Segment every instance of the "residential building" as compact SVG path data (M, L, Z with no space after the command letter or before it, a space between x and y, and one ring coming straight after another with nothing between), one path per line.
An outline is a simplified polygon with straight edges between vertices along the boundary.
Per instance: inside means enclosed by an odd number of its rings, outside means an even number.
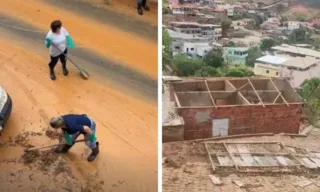
M183 121L177 117L173 118L178 126L176 130L172 125L168 130L167 126L163 126L163 131L166 135L175 136L170 139L178 138L176 140L190 140L232 135L263 133L284 133L299 134L300 120L302 116L302 108L304 104L302 100L287 80L283 79L259 78L224 78L209 78L201 80L197 79L187 78L177 81L165 82L168 93L166 99L174 103L175 115L182 117Z
M187 34L191 34L200 35L201 33L201 31L200 24L195 22L172 22L168 24L174 31Z
M181 5L174 5L176 4L170 6L172 11L172 14L175 15L184 15L184 11L183 7L179 6Z
M178 21L190 21L188 22L196 21L197 19L197 7L195 6L184 5L176 4L172 4L171 6L170 4L171 11L172 9L172 13L175 17L175 20Z
M281 25L281 22L279 18L275 17L270 17L272 18L268 18L266 22L269 23L277 25Z
M288 27L288 30L292 31L300 28L300 22L296 21L289 21L286 23Z
M287 56L281 55L267 55L257 59L255 63L254 70L255 75L267 77L276 77L287 78L293 87L298 87L302 84L304 80L314 77L319 74L320 70L320 60L318 60L313 57L293 57L286 55Z
M199 13L197 15L197 22L202 23L215 23L217 19L212 15Z
M243 7L239 6L235 6L234 9L234 16L241 17L243 16L246 11Z
M212 38L213 39L220 39L222 35L222 30L221 25L207 24L202 24L194 22L172 22L169 24L174 31L186 34L189 34L201 36L208 36Z
M215 7L216 5L215 1L213 0L200 0L200 4L204 6Z
M205 24L200 24L201 31L201 35L207 35L214 36L215 34L215 29L220 28L221 30L221 25Z
M264 31L264 33L271 37L275 37L284 36L290 35L290 31L287 30L287 27L280 27L268 25L270 26L267 26L272 28L273 26L273 29L268 30ZM264 29L266 29L265 27Z
M221 17L226 15L227 14L227 10L223 7L219 6L220 7L216 7L213 11L213 14L216 16L220 16Z
M251 48L252 47L256 47L260 45L262 40L262 38L261 37L253 36L247 36L244 38L234 38L230 39L230 41L235 43L237 45L235 46L243 47L247 47Z
M215 39L216 41L221 39L222 37L222 28L220 27L221 28L218 27L214 29Z
M187 34L178 32L168 29L167 30L174 44L175 41L180 41L197 42L209 42L210 40L210 38L208 37L202 37L195 35Z
M228 65L244 65L248 56L248 51L249 49L245 47L224 47L223 50L223 55L225 60Z
M281 24L280 18L279 20L277 17L270 17L272 18L268 18L265 22L261 24L261 28L269 30L278 28Z
M287 55L294 56L307 57L305 56L313 57L319 60L320 58L320 52L311 49L300 47L284 44L277 46L271 48L271 50L272 50L278 54L282 54Z
M188 56L195 57L193 56L201 57L201 58L209 52L212 48L208 42L176 42L173 48L173 55L175 55L181 53L187 54Z
M293 44L293 46L297 46L298 47L311 49L313 46L314 45L308 44Z
M229 17L233 17L234 15L234 7L231 5L227 5L226 8L227 12L227 16Z
M226 5L224 1L219 0L215 0L216 7L217 6L225 6Z
M238 20L232 21L232 25L235 26L242 26L253 25L257 22L253 19L240 19L242 20Z

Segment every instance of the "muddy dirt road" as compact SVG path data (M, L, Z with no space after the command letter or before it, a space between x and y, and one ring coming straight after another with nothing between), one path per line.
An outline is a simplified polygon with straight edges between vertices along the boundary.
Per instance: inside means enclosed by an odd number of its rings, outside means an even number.
M65 6L61 6L62 0L50 1L35 0L25 1L13 0L0 3L0 84L5 88L12 98L14 106L12 114L1 136L0 151L0 191L155 191L157 187L157 44L156 22L153 18L156 13L156 9L146 14L152 16L148 19L140 18L128 11L124 14L131 20L121 17L121 12L128 8L126 0L112 4L112 9L99 4L96 0L89 8L87 2L69 0ZM38 156L33 156L31 160L23 156L23 148L29 145L40 146L58 143L57 139L48 133L48 120L53 116L67 113L86 113L96 120L98 138L101 144L101 150L99 156L95 162L89 163L85 160L89 152L82 143L74 145L69 154L57 156L49 151L44 151ZM48 74L48 51L43 44L43 40L47 32L49 23L54 19L61 19L75 40L77 48L71 50L69 55L92 75L88 81L82 80L74 67L68 64L70 73L68 77L63 77L60 64L56 67L57 81L50 81ZM117 5L124 5L118 9Z

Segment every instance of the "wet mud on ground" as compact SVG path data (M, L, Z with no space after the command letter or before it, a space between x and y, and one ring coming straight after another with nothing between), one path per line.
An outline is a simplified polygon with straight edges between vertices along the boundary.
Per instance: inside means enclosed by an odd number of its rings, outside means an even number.
M80 12L62 12L60 8L44 1L23 1L13 0L0 3L0 85L4 87L13 100L13 108L11 116L2 133L0 144L0 191L41 191L45 192L84 191L142 191L155 191L157 187L157 106L156 102L157 90L156 76L145 76L156 73L156 42L142 39L141 43L136 45L140 40L129 38L136 35L136 31L132 34L121 32L121 27L110 22L105 27L101 20L90 25L95 37L84 35L81 31L84 21L92 21L94 16L85 16L92 13L82 14L82 20L76 19ZM88 163L86 159L91 151L82 143L77 144L66 154L55 154L49 149L44 149L34 153L26 154L23 149L35 146L43 146L57 144L60 136L49 129L48 122L51 117L68 113L86 113L96 121L97 127L97 136L100 143L100 154L94 162ZM56 66L57 81L50 81L48 74L48 51L44 46L43 41L50 22L55 16L68 20L68 30L75 32L77 48L69 51L71 58L88 71L91 75L88 81L83 80L79 77L78 71L68 62L69 76L63 77L60 64ZM105 34L113 34L114 30L120 32L116 34L116 42L122 42L111 46L93 38L100 37L105 41L113 39L103 38ZM134 45L144 50L150 50L150 54L145 58L137 57L135 52L131 54ZM105 30L113 27L111 32ZM80 39L86 43L78 43Z
M157 102L157 81L135 71L120 64L118 64L87 49L82 47L78 47L69 51L69 56L79 65L83 67L88 67L105 80L112 81L117 85L122 86L122 90L126 92L136 92L136 94L144 97L150 100L150 101ZM0 21L1 19L0 29L5 30L7 34L9 34L15 38L23 38L24 44L27 49L29 45L35 45L38 47L37 52L43 56L48 57L48 49L44 48L43 40L46 34L46 32L38 29L30 25L9 17L5 15L0 13ZM73 58L78 58L81 62L77 62L78 60ZM72 65L69 61L68 66ZM90 70L87 71L90 73Z
M81 15L84 15L98 21L115 26L122 30L137 34L138 35L147 38L152 41L157 42L158 36L158 30L156 25L153 25L148 22L140 21L142 20L133 19L132 17L124 15L123 13L119 13L112 11L108 9L98 8L100 7L95 6L90 3L77 0L41 0L48 2L65 10L77 13ZM75 1L77 4L77 6L74 6ZM135 10L135 7L131 8ZM135 2L137 0L132 0Z
M48 31L51 20L59 19L63 20L64 25L73 37L77 45L83 47L101 55L117 63L146 75L151 78L156 80L158 75L157 58L157 50L158 46L155 41L151 41L142 35L138 35L130 31L121 30L115 25L107 24L95 20L85 14L81 14L74 12L65 10L44 1L33 0L27 1L12 0L8 2L0 2L0 11L7 16L31 25L43 30ZM140 26L136 26L136 28L141 28ZM77 2L74 6L78 6Z

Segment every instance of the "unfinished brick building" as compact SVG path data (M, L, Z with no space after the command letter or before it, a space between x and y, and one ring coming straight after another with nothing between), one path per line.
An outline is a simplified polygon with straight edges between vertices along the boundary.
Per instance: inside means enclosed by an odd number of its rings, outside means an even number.
M170 100L176 103L176 112L184 119L184 127L183 138L187 140L239 134L262 133L299 133L300 121L302 113L302 108L304 103L300 97L292 87L287 80L281 79L259 78L212 78L204 80L186 79L176 82L169 83L170 96Z

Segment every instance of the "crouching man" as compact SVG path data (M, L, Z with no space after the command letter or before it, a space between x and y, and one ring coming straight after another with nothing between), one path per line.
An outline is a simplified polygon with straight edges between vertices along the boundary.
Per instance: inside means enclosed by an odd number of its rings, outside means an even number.
M50 122L51 127L62 130L65 144L56 148L55 152L60 153L67 153L70 148L74 145L76 140L80 134L83 134L86 141L86 144L92 151L87 160L90 162L94 160L96 160L95 159L99 153L99 143L97 142L96 133L96 126L94 121L86 115L67 114L62 116L52 118Z

